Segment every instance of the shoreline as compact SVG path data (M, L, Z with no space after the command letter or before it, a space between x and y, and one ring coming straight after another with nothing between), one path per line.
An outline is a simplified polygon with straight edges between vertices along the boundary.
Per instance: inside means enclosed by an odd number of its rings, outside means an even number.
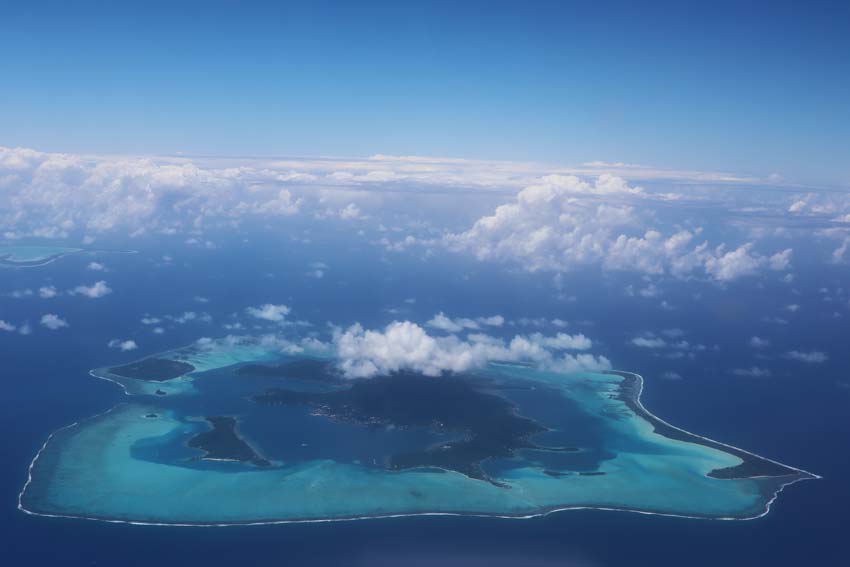
M763 510L756 514L744 516L704 516L605 506L584 505L558 506L526 514L517 514L446 512L425 511L357 516L344 516L329 518L303 518L252 520L229 522L170 522L137 520L40 512L28 509L23 504L23 498L32 481L32 471L42 453L57 433L80 425L87 421L107 414L124 404L118 404L99 414L63 427L51 433L29 464L26 482L18 495L18 509L27 515L54 518L61 518L145 526L202 527L228 527L273 525L295 523L319 523L429 516L447 516L522 520L543 517L559 512L578 510L595 510L632 513L645 515L700 520L735 521L748 521L766 516L782 491L788 486L807 480L815 480L823 477L802 469L786 465L743 449L698 435L672 425L654 415L642 405L640 399L644 385L644 379L640 374L624 371L607 371L606 373L632 379L638 384L633 397L633 402L640 411L640 416L651 423L656 422L701 441L733 450L735 455L739 452L797 472L793 478L782 483L765 503ZM103 378L119 385L119 383Z

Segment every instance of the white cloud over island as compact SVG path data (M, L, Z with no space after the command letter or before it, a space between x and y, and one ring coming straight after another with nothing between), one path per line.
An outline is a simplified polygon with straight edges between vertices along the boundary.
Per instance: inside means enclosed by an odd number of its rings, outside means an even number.
M456 335L432 336L422 327L409 321L396 321L379 330L367 330L358 324L334 331L333 342L339 367L345 376L351 378L362 378L408 370L434 376L447 372L460 372L481 367L492 361L529 362L549 370L561 372L573 372L585 370L606 370L612 368L608 358L585 353L574 354L563 351L589 349L593 342L582 335L573 337L561 333L551 338L538 333L529 336L517 335L508 341L483 334L471 334L462 340Z

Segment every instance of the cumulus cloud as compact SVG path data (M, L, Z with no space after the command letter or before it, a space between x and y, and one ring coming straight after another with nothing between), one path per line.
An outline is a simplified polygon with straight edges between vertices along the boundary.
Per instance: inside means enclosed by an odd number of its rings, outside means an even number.
M554 349L573 350L586 350L592 348L592 341L581 333L572 335L560 332L553 336L545 336L541 333L533 333L528 340L535 345L540 345L546 348Z
M660 356L669 359L695 358L696 354L707 351L709 348L705 344L693 342L682 338L685 332L678 328L667 328L659 333L668 339L666 339L651 332L647 332L635 337L628 341L628 344L636 347L653 351L654 356ZM719 347L714 346L715 350Z
M754 348L765 348L770 345L770 341L766 339L761 338L757 336L752 336L749 342L750 346Z
M112 290L105 281L101 280L90 286L79 285L68 293L75 294L94 299L103 297L113 292Z
M363 218L362 212L360 210L354 203L350 203L344 208L339 210L338 215L340 219L345 220L351 220Z
M465 318L457 318L453 319L447 316L441 311L425 324L428 326L451 333L457 333L464 330L478 330L485 326L498 327L502 326L505 321L501 315L497 315L486 317L479 317L475 319Z
M850 200L846 193L810 193L800 196L796 196L787 211L793 215L822 216L833 217L836 221L841 222L845 213L850 210Z
M769 261L769 265L772 270L781 271L788 269L793 250L789 248L770 256Z
M844 263L849 255L847 251L850 251L850 237L843 240L840 246L833 251L831 256L834 263Z
M631 187L623 178L609 174L600 174L592 183L581 179L577 176L571 175L549 175L542 177L540 181L531 187L533 195L529 193L530 197L549 199L556 195L583 195L606 196L621 194L641 195L645 192L639 187Z
M310 262L310 269L306 273L307 277L312 277L318 279L322 279L328 269L328 265L323 262Z
M291 310L288 306L280 304L272 304L268 303L257 307L250 307L245 310L250 316L264 320L279 323L283 322Z
M44 286L39 288L39 296L44 299L54 298L59 294L58 290L53 286Z
M93 271L102 271L100 272L108 271L105 265L102 263L92 261L87 265L87 269Z
M0 331L13 332L17 329L17 326L7 322L4 320L0 319Z
M28 288L23 289L15 290L7 294L9 296L13 298L19 299L33 296L33 290Z
M24 149L0 148L0 179L4 182L6 199L0 202L0 209L7 208L3 225L29 230L29 234L50 232L52 237L62 237L75 227L94 233L120 228L135 230L154 230L168 227L185 219L230 218L246 215L290 215L299 211L300 200L279 184L287 180L278 172L255 167L201 166L188 159L114 158L43 153ZM184 212L184 219L176 218L175 211Z
M489 326L500 327L504 324L505 320L501 315L494 315L494 316L479 318L478 321L483 325Z
M636 291L635 290L633 285L628 285L626 288L626 295L633 297L636 295L646 298L653 298L658 296L660 292L656 285L651 282L644 287Z
M790 269L791 249L771 254L760 252L755 242L710 243L691 219L677 219L662 227L653 205L695 204L699 200L727 205L745 197L722 192L722 184L761 186L775 184L775 180L718 173L664 170L623 163L591 162L574 167L413 156L374 156L360 160L92 156L40 152L26 148L0 148L0 223L7 238L30 236L57 238L78 234L90 243L103 232L119 230L133 236L145 234L180 235L188 242L207 247L215 245L202 235L207 227L233 227L252 220L275 220L301 213L347 220L370 218L370 205L383 204L402 187L420 193L451 190L518 191L515 199L474 223L468 230L446 235L436 227L378 242L390 250L404 250L421 243L472 253L480 259L512 261L530 270L564 271L587 265L600 265L609 270L631 270L647 274L687 277L696 276L728 281L767 269ZM778 206L789 215L829 212L838 221L850 213L850 206L838 197L803 195ZM658 182L670 188L673 181L688 189L670 193L659 192ZM646 189L636 186L647 181L657 186ZM99 271L100 262L91 262L88 268ZM835 253L841 259L847 246Z
M738 247L734 251L724 252L724 247L719 247L715 256L708 256L705 260L705 270L719 281L730 281L742 276L755 274L760 266L764 262L760 258L751 254L753 243L748 243Z
M134 340L129 340L113 339L108 342L108 347L120 350L123 352L135 350L139 347Z
M805 351L793 350L786 353L785 357L792 360L813 364L818 364L826 362L829 358L826 353L819 351Z
M203 312L199 313L194 311L186 311L178 315L165 315L164 318L176 324L182 325L188 323L197 321L200 322L208 323L212 321L212 317L209 313ZM151 325L156 323L147 323ZM143 324L146 319L143 319Z
M645 348L649 348L653 349L662 348L667 346L667 342L663 339L659 337L647 336L639 336L641 337L636 337L631 340L631 344L638 347Z
M653 227L648 227L641 208L627 200L643 199L643 191L629 186L623 179L601 176L592 184L573 175L529 186L518 193L514 201L497 207L493 214L478 219L468 231L446 235L441 242L451 250L470 252L480 260L496 260L517 263L530 271L568 271L581 266L600 265L607 270L630 271L651 275L668 274L679 278L702 274L721 283L757 273L761 268L784 269L790 264L791 248L767 257L755 251L753 242L746 242L730 250L725 244L711 247L707 241L696 242L701 230L677 230L667 235ZM625 201L601 201L587 197L600 195L625 197Z
M540 334L525 336L518 335L508 342L483 334L472 334L462 340L457 335L431 336L420 325L407 321L391 323L381 330L367 330L357 324L345 329L335 329L333 340L341 371L349 378L359 378L410 370L433 376L448 372L460 372L483 366L491 361L531 362L553 371L568 372L611 369L607 358L590 354L573 354L562 351L570 349L585 349L591 347L591 341L582 335L546 337Z
M748 368L737 368L732 370L732 373L738 376L751 377L769 377L773 373L768 369L756 366L752 366Z
M444 315L441 311L426 323L427 326L445 331L451 333L456 333L464 329L478 329L478 324L470 319L460 319L454 320Z
M44 314L40 320L40 324L50 330L57 330L69 326L68 322L55 314Z
M6 227L9 238L30 235L59 238L74 230L84 231L89 242L97 233L119 229L132 234L153 233L169 234L214 224L227 224L251 217L276 218L298 214L308 205L318 212L331 206L329 216L350 220L367 218L361 203L370 197L361 188L378 193L383 186L394 190L400 183L421 187L512 187L525 184L544 172L539 168L532 170L529 165L465 160L378 156L360 160L318 159L253 159L162 157L121 157L44 153L27 148L0 148L0 226ZM619 192L616 181L598 183L600 192Z
M644 190L625 184L624 179L750 184L763 184L766 180L719 173L665 170L630 164L593 162L576 167L550 167L526 163L412 156L377 155L358 160L323 159L260 159L100 156L46 153L24 148L0 148L0 180L10 198L25 215L39 213L55 222L48 226L59 226L65 221L89 227L88 239L105 227L146 220L163 223L169 210L182 209L194 218L250 214L292 214L300 209L301 197L290 191L301 186L341 189L384 186L395 187L402 183L428 187L520 188L533 184L557 189L577 196L606 197L622 195L641 196ZM335 204L351 215L357 191L351 191L343 197L324 200ZM581 181L577 176L593 176L594 183Z

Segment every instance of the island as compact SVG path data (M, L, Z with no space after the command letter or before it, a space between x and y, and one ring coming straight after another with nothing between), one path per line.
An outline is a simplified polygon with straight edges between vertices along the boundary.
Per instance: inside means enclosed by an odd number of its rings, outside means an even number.
M205 451L204 460L248 462L258 466L269 466L270 462L256 453L239 435L237 431L237 421L234 417L226 416L213 416L204 418L212 426L211 430L197 434L188 441L188 446Z
M127 398L110 410L54 432L34 458L17 505L26 514L166 525L237 525L445 514L524 518L568 510L599 509L704 519L745 520L765 515L784 488L819 477L813 473L673 426L644 407L640 396L647 384L641 375L627 371L559 373L521 364L493 363L467 372L428 376L408 371L356 379L344 378L331 351L284 353L261 338L244 337L206 340L117 366L92 371L92 375L121 385Z
M453 376L429 377L407 372L392 375L356 382L349 388L327 392L307 392L275 388L253 398L259 403L269 405L284 405L303 404L312 408L314 414L338 421L366 426L425 427L455 433L458 439L421 450L392 455L387 464L388 468L396 470L421 467L430 467L456 471L473 478L495 482L481 470L481 461L492 458L513 456L519 448L540 448L529 440L532 435L547 429L530 419L517 415L514 407L506 399L477 390L466 380Z

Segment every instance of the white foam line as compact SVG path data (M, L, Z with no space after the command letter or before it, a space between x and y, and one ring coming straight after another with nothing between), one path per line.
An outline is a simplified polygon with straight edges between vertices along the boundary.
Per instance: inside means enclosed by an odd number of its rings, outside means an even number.
M76 422L51 433L28 467L28 478L18 497L18 509L24 513L33 516L54 518L77 519L109 523L145 526L216 528L224 527L255 526L300 523L324 523L429 516L470 517L521 520L547 516L559 512L579 510L594 510L631 513L643 515L689 519L725 521L745 521L757 519L766 516L770 511L771 507L785 487L800 481L823 478L816 474L780 463L740 448L691 433L668 423L647 410L640 401L644 383L643 377L635 373L624 371L611 371L635 376L640 384L635 399L636 403L648 414L669 427L703 440L737 450L810 476L795 479L781 485L774 493L773 497L769 499L761 513L745 517L726 517L702 516L641 510L637 509L596 506L567 506L524 515L514 515L449 512L418 512L382 515L331 518L272 520L212 523L170 522L153 522L37 512L23 507L23 497L32 480L32 470L41 454L55 435L62 431L78 425L82 422ZM115 410L116 406L89 419L94 419Z
M118 381L96 373L96 370L90 370L89 375L94 377L120 386L124 394L124 395L128 396L132 395L127 389L125 385Z
M32 472L35 465L42 453L54 437L61 432L78 426L84 421L92 420L110 413L123 404L118 404L105 411L85 419L71 423L56 430L49 435L29 465L27 472L27 479L23 487L18 496L18 509L32 515L41 515L23 508L22 499L24 494L32 481Z

